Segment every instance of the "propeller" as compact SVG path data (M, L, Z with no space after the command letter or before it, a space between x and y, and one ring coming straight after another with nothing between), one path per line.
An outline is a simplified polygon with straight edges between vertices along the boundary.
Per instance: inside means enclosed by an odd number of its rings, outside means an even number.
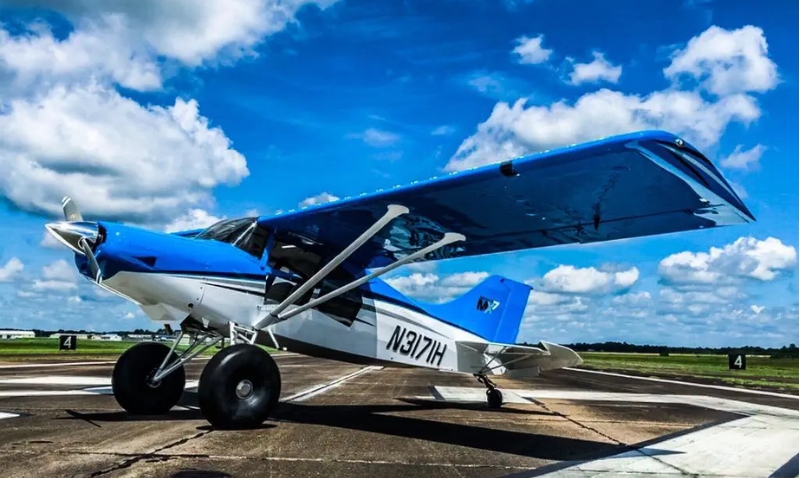
M93 280L98 283L102 283L102 272L91 247L97 244L99 236L99 225L95 222L85 221L75 201L69 197L63 197L62 202L62 208L65 220L45 225L46 229L60 242L75 252L86 256Z
M76 204L73 199L67 196L62 199L62 208L64 215L66 221L83 221L83 218Z

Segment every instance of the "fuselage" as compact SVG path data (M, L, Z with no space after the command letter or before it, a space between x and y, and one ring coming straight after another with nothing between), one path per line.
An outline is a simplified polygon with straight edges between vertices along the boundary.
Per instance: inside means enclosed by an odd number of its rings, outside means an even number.
M264 245L253 245L235 235L169 234L115 223L99 222L100 237L93 249L103 275L101 286L137 304L151 320L163 323L180 322L190 316L226 336L229 321L248 326L257 321L260 304L278 304L315 269L314 259L296 246L277 243L269 237L261 238ZM376 278L351 291L289 319L270 326L279 346L283 349L304 354L363 364L374 363L391 366L411 366L428 367L446 371L459 371L456 341L483 342L487 340L431 313L431 307L408 298L385 282ZM294 305L300 305L368 273L343 265ZM86 255L76 253L76 265L83 276L93 279ZM258 336L258 342L268 346L275 345L267 332Z

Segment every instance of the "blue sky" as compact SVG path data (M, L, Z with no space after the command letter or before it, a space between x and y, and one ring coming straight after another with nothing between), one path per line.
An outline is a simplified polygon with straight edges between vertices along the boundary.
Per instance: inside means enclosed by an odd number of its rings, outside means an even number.
M779 0L766 9L744 1L651 1L638 9L629 1L592 2L440 0L395 2L226 0L158 2L17 0L0 9L0 164L6 173L0 179L0 327L113 329L153 326L136 308L104 293L74 273L70 255L44 237L43 223L59 215L61 196L72 195L87 216L125 221L165 230L209 224L220 218L290 209L300 204L353 195L545 149L640 129L660 128L685 136L720 167L758 219L756 224L582 247L572 246L406 267L389 278L394 286L422 300L443 301L458 295L492 272L534 285L519 340L584 341L614 340L681 345L784 345L798 339L798 125L797 2Z

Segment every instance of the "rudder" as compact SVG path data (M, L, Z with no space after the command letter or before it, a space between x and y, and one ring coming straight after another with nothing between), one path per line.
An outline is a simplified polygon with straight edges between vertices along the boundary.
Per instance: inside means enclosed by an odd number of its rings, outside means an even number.
M481 337L490 342L513 344L516 340L529 295L532 288L525 284L496 275L492 275L460 297L444 304L425 304L425 308L433 315L443 321L464 329Z

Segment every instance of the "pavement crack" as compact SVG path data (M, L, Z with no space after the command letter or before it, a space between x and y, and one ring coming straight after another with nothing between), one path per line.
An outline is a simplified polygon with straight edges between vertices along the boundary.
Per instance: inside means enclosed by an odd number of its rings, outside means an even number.
M143 453L132 456L132 457L105 469L97 471L88 476L95 477L105 475L119 470L128 468L137 463L145 460L152 461L167 461L177 455L161 454L160 452L186 443L190 441L205 436L214 430L205 430L194 435L176 440L169 443L148 453Z
M561 417L586 430L597 434L617 444L625 447L631 450L638 450L638 448L619 440L592 427L576 420L560 412L551 409L542 402L531 398L530 400L541 407L548 412L557 416Z

